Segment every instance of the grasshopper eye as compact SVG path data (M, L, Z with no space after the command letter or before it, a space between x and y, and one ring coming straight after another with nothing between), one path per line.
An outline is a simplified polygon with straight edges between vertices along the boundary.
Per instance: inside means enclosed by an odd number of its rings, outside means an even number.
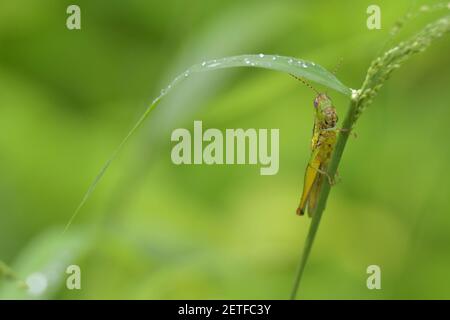
M313 103L315 108L317 108L319 104L319 102L317 98L316 97Z

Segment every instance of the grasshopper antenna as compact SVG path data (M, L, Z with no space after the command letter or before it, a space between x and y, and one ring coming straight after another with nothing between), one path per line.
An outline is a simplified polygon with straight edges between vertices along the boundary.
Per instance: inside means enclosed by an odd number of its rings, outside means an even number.
M303 79L292 74L290 74L291 76L300 81L304 84L309 88L313 90L315 93L319 95L321 93L318 91L310 84Z
M332 74L335 75L337 74L337 72L340 68L342 66L343 58L341 57L338 61L338 62L333 69ZM328 97L328 89L327 91L326 89L325 93Z

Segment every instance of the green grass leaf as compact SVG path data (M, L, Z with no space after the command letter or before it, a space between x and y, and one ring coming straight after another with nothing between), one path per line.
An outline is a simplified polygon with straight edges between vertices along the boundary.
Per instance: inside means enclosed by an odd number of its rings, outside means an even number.
M279 71L294 75L326 86L339 92L349 96L351 95L351 89L342 83L335 75L316 63L292 57L275 55L257 54L259 55L244 55L227 57L215 60L206 61L200 64L192 66L187 72L200 72L226 68L241 67L252 67L261 68Z

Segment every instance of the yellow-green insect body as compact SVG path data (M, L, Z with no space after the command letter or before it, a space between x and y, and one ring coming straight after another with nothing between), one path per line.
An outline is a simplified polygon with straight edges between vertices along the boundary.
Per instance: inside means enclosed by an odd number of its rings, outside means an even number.
M308 205L308 215L311 216L315 210L320 190L324 180L324 176L331 180L327 173L327 169L330 158L336 142L337 133L339 129L336 127L338 119L336 111L329 97L324 93L319 93L314 101L315 113L315 119L311 144L312 153L307 167L305 172L303 192L299 206L297 210L297 215L303 215Z

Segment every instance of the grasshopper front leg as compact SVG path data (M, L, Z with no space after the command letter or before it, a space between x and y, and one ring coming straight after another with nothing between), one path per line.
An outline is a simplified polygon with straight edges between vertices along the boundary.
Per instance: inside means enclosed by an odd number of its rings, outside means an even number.
M354 131L353 133L353 129L345 128L336 128L335 130L338 132L349 132L349 134L350 134L355 138L357 138L357 135Z
M319 173L326 176L330 185L333 186L336 184L336 180L330 176L328 172L312 166L308 164L308 165ZM336 176L339 176L337 173Z

